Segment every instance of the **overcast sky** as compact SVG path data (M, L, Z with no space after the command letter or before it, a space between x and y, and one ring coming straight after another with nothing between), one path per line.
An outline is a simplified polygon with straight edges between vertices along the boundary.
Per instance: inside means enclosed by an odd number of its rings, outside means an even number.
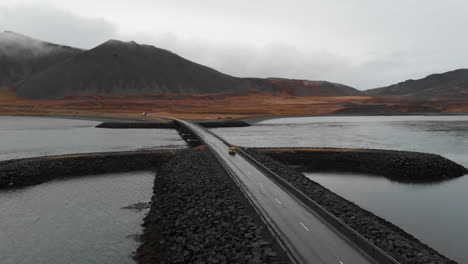
M468 1L463 0L253 0L222 1L218 0L6 0L0 0L0 30L10 30L51 42L84 48L91 48L109 39L131 40L167 49L191 60L214 68L228 74L244 77L281 77L339 82L360 89L380 87L406 80L422 78L429 74L468 67Z

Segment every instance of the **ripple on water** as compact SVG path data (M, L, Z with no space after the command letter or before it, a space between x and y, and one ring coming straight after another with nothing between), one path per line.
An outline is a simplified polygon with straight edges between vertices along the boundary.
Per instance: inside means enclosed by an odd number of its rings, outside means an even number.
M4 264L57 263L94 263L98 264L115 263L134 263L130 256L139 245L135 238L140 231L144 215L147 211L147 207L138 205L143 205L151 200L154 172L134 172L82 177L50 182L27 188L5 191L0 191L0 263Z

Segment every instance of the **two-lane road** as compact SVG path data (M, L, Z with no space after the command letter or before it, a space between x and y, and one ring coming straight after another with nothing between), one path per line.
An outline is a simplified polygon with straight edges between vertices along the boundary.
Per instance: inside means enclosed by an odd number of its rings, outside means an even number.
M288 192L279 186L254 165L241 155L229 155L228 147L223 141L207 130L195 124L179 119L175 119L198 135L210 148L244 190L258 210L267 221L275 232L281 239L288 252L296 263L357 264L378 263L329 225L310 208Z

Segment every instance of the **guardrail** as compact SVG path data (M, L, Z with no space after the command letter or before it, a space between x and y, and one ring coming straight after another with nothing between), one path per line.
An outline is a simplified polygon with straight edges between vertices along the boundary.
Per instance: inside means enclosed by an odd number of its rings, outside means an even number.
M284 256L293 264L297 264L300 263L294 253L289 250L292 246L287 244L282 238L279 231L274 222L269 219L265 213L262 213L262 210L256 205L251 196L244 185L240 182L233 171L229 167L221 157L208 145L209 150L218 161L227 173L228 173L244 195L252 207L263 222L277 244L282 248ZM206 144L204 140L189 127L184 127L197 137L200 141ZM231 145L229 143L220 137L210 131L206 132L210 133L222 141L227 145ZM176 125L185 126L177 120L174 121L178 124ZM197 126L197 124L193 124Z
M376 246L341 220L320 205L290 183L271 170L240 148L237 148L238 152L255 166L262 171L271 179L292 195L298 199L310 208L334 229L343 235L343 237L353 243L357 248L382 264L402 264ZM246 191L244 186L239 182L225 163L210 147L210 150L223 167L228 172L257 212L263 221L267 223L270 231L279 244L285 251L292 263L298 263L297 259L291 251L289 251L285 241L282 240L280 234L275 229L275 225L264 216L252 200L249 193ZM176 119L174 119L176 123L191 131L201 142L205 143L203 139L189 127L180 122ZM208 130L207 131L222 141L228 146L233 146L222 138Z
M295 264L299 262L293 252L288 249L293 246L287 246L287 243L282 239L280 234L274 222L269 219L266 214L264 214L260 208L256 206L250 194L247 190L245 186L240 182L232 171L227 165L224 160L221 159L218 154L209 147L211 152L219 162L225 170L231 177L252 206L261 219L265 224L266 227L278 245L283 249L284 253L291 263Z
M313 210L332 227L337 230L353 243L360 249L380 263L387 264L401 264L398 261L376 246L341 220L320 205L290 183L268 168L243 150L238 148L238 152L242 155L258 168L264 172L269 177Z

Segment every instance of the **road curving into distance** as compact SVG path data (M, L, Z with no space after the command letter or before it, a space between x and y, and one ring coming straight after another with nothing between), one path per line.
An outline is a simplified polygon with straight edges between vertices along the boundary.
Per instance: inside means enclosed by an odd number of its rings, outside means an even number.
M206 144L224 167L239 185L265 221L284 248L292 262L297 263L351 264L380 263L371 257L350 240L330 225L317 213L284 188L280 186L261 170L242 155L232 155L228 153L228 144L214 134L195 124L175 118L165 117L176 121L190 130ZM398 263L390 261L387 263Z

